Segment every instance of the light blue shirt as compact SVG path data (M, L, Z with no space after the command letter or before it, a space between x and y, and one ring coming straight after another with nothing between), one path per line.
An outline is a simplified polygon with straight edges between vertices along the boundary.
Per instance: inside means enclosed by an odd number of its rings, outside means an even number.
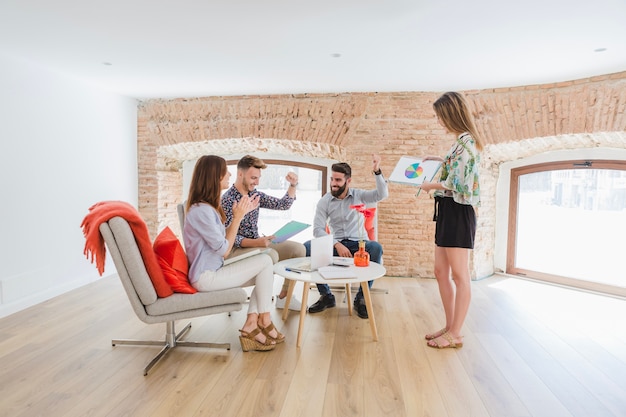
M339 199L335 197L329 192L324 195L318 202L315 216L313 233L314 237L319 237L326 234L326 224L328 224L335 243L345 239L357 241L363 239L367 239L367 233L364 226L365 220L363 214L354 209L349 206L363 204L370 205L383 200L388 197L388 188L387 183L382 174L380 175L375 175L376 183L376 189L372 190L366 190L349 188L345 199Z
M224 259L224 255L228 249L229 244L225 236L225 227L217 210L208 204L194 204L190 208L185 217L185 221L183 231L183 239L187 256L190 266L188 275L190 283L196 282L202 273L208 270L215 271L223 266Z

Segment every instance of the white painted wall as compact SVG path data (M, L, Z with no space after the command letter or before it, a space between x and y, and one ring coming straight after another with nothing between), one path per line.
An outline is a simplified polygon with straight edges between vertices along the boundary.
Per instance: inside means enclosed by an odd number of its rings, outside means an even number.
M109 93L92 86L27 62L0 56L0 141L1 145L0 184L2 199L0 206L0 318L7 315L97 279L97 270L83 255L84 241L80 224L92 203L105 200L124 200L136 206L138 195L137 162L137 100ZM115 273L114 265L108 258L104 275Z

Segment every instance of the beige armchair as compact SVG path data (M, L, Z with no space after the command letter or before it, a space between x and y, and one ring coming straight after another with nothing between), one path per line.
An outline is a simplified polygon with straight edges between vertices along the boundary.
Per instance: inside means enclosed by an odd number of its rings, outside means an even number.
M236 288L219 291L185 294L177 293L165 298L158 297L146 269L133 233L127 221L120 217L114 217L101 224L99 230L105 241L131 305L138 318L147 324L166 323L165 340L157 341L133 340L112 340L112 345L128 345L161 346L161 351L144 367L144 377L156 363L177 346L230 349L230 343L189 342L181 340L190 329L191 323L187 324L177 335L175 331L175 321L178 320L240 310L247 299L247 292L241 288Z

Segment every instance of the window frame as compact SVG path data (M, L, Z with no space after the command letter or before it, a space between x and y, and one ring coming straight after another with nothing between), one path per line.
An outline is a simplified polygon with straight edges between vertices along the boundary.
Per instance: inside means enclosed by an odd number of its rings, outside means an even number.
M310 169L314 170L321 171L322 176L321 181L322 181L321 188L321 197L327 192L328 182L328 167L324 165L313 164L297 161L293 161L278 159L265 159L264 157L263 162L267 165L276 165L296 167ZM232 165L236 166L239 160L240 159L231 159L226 161L227 165Z
M626 161L614 160L606 160L587 159L583 160L569 160L540 163L510 169L509 210L505 272L512 275L551 283L615 296L626 297L626 288L603 283L588 281L576 278L550 274L518 267L516 263L517 224L519 203L519 177L523 175L541 172L550 171L580 169L610 169L626 171Z

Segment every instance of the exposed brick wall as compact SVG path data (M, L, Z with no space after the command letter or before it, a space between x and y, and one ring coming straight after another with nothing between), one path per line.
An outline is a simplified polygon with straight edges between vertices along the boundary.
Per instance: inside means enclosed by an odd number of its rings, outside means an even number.
M178 232L176 209L182 190L181 162L207 153L222 154L270 152L275 154L317 157L346 161L353 166L353 187L372 188L374 183L371 173L371 153L382 154L382 170L389 175L401 155L444 155L453 140L438 124L432 110L432 103L441 93L406 92L401 93L372 93L220 97L146 101L140 104L138 122L139 208L153 236L166 224ZM495 222L495 196L499 163L551 150L601 146L626 148L626 72L569 82L502 89L464 91L474 109L479 130L488 146L483 154L482 179L482 204L478 211L479 228L472 263L473 277L483 277L493 273ZM425 194L416 199L413 187L390 184L390 197L379 205L379 239L384 246L387 275L428 277L433 275L433 243L432 200Z

